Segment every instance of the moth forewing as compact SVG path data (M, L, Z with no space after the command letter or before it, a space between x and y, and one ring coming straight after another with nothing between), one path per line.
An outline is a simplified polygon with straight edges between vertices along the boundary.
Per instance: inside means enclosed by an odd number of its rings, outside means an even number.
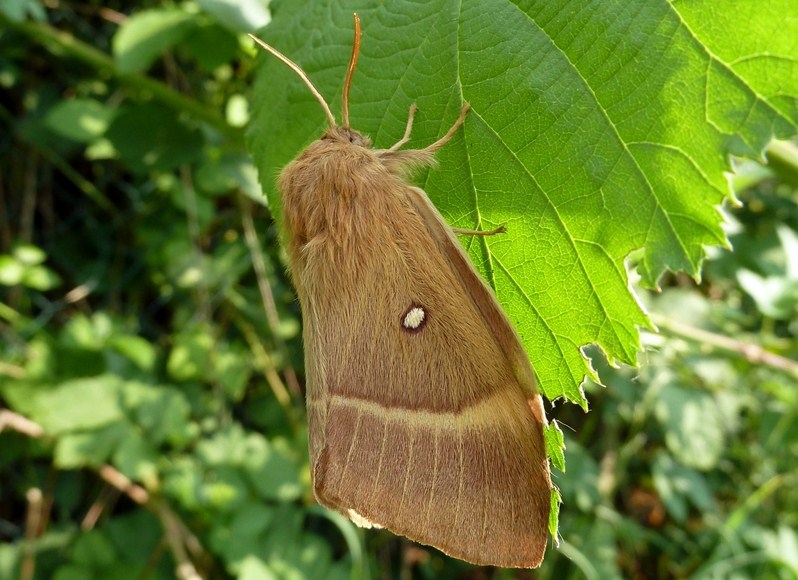
M312 83L291 60L268 48L297 72L324 105L331 127L282 171L280 179L288 255L303 314L310 454L314 491L319 502L348 516L359 525L385 528L474 563L523 567L538 566L546 546L551 483L543 438L544 417L531 366L516 333L447 224L422 191L406 182L408 167L432 162L434 152L453 136L465 118L468 106L444 137L422 150L400 150L412 130L412 107L404 137L390 149L372 150L368 138L349 128L348 101L344 98L344 125L340 127ZM357 55L360 28L356 18L356 39L344 89L346 96Z

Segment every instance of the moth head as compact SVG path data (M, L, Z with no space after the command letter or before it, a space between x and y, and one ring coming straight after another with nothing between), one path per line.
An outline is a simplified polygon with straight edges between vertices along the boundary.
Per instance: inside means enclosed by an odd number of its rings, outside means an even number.
M301 67L277 50L253 35L248 34L253 40L290 67L306 84L312 93L318 100L326 114L330 128L322 139L332 138L339 141L345 137L344 141L358 145L366 143L366 147L370 146L370 141L349 127L349 91L353 74L358 58L361 33L359 16L356 12L354 16L355 34L353 49L344 83L342 99L342 116L343 124L339 126L329 106Z
M368 137L353 129L346 127L335 126L331 128L322 136L321 140L331 142L350 144L367 148L371 147L371 141Z

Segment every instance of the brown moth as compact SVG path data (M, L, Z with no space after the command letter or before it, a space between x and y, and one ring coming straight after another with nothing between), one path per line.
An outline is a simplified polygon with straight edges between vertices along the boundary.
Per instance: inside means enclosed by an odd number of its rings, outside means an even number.
M476 564L516 567L538 567L547 544L551 483L543 436L546 421L532 368L514 329L457 240L456 233L495 234L451 229L422 190L407 183L407 174L415 167L434 164L433 154L453 137L467 116L468 104L444 137L420 150L400 150L409 139L415 107L411 107L404 136L389 149L372 149L370 139L349 127L348 93L359 50L360 26L355 14L355 40L343 92L342 125L338 125L327 103L297 64L253 36L258 43L293 69L309 87L325 111L331 127L283 170L279 179L290 268L303 313L311 473L316 500L364 527L382 527Z

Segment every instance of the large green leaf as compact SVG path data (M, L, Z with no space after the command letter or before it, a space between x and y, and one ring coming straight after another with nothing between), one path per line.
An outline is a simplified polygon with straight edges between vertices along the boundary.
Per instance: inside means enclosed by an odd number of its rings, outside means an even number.
M387 147L401 137L411 102L420 108L410 147L425 146L448 130L464 100L473 106L462 131L439 155L440 167L416 179L453 226L488 229L506 223L507 235L463 241L521 334L546 395L585 404L580 387L585 375L593 376L580 348L596 342L612 362L634 363L639 344L638 326L650 324L629 288L625 259L640 247L638 270L645 285L654 286L667 268L698 276L705 246L727 244L717 206L728 193L729 154L756 156L772 136L792 136L798 123L798 17L794 0L734 2L734 8L711 2L509 2L505 0L438 0L430 2L275 2L272 22L263 32L264 39L300 63L336 111L351 47L353 11L359 11L365 32L351 96L353 126L371 136L377 147ZM279 220L281 204L273 183L277 171L323 131L323 111L300 80L275 58L265 56L256 87L250 141L270 203Z

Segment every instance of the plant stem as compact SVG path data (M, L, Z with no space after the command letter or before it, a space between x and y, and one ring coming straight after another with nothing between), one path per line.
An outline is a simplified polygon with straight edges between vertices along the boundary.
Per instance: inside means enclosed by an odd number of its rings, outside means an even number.
M752 364L762 364L777 369L798 379L798 362L771 352L759 345L738 340L689 325L685 323L652 313L650 318L659 328L697 343L737 354Z

